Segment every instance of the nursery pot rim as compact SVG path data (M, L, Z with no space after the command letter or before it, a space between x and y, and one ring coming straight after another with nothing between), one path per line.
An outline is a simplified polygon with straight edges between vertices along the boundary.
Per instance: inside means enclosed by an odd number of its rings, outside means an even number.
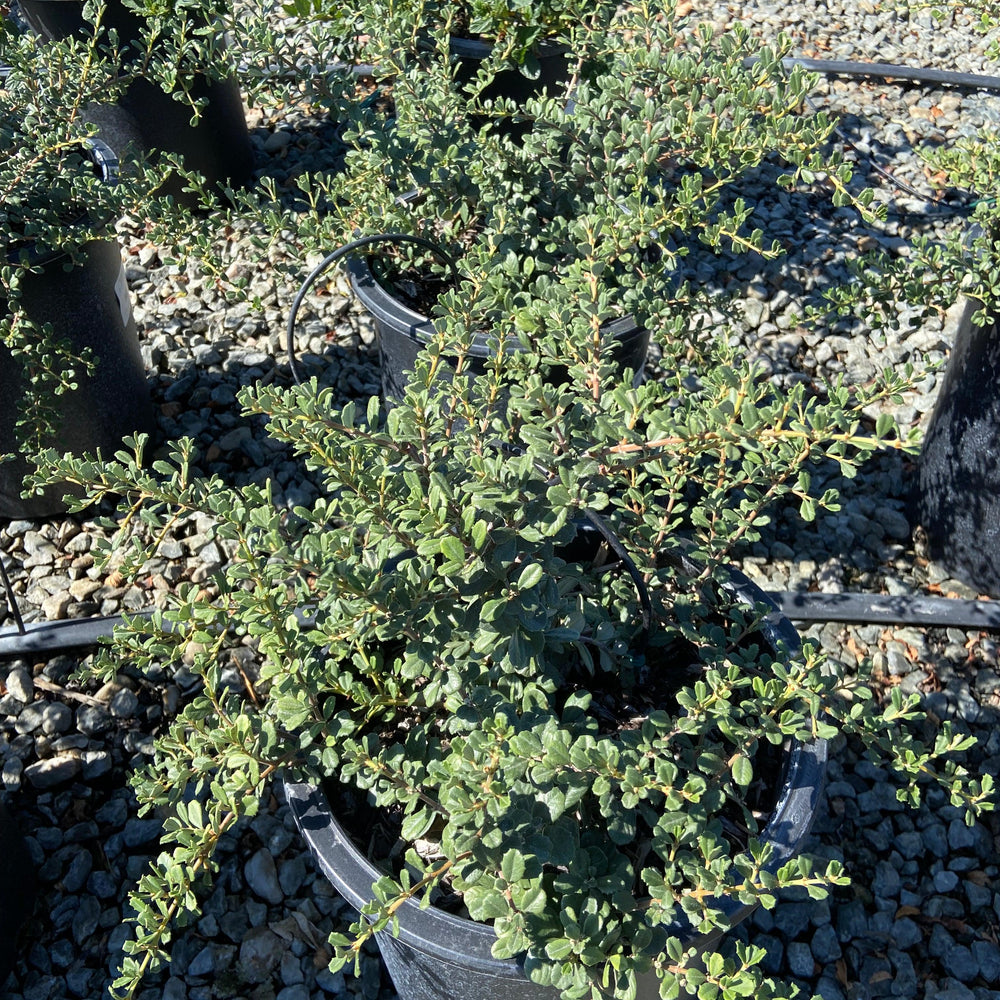
M421 348L427 346L435 331L433 320L408 306L394 295L377 279L368 261L373 255L349 255L344 262L353 292L378 324L403 325L410 338ZM609 338L623 340L631 333L640 333L643 329L633 316L628 315L603 322L601 328ZM475 333L469 352L473 358L486 359L492 356L492 336L482 333ZM526 353L531 349L517 339L506 347L513 353Z
M353 907L358 910L371 899L371 886L386 873L365 856L337 820L326 796L318 785L282 777L286 800L302 833L324 874ZM520 961L494 958L490 950L497 937L492 925L461 917L407 899L399 910L398 941L438 960L453 963L460 954L462 963L482 974L505 978L523 974ZM772 873L798 854L811 828L824 782L828 749L827 740L820 738L794 745L787 753L781 775L781 789L775 808L757 839L771 844L772 854L765 868ZM759 625L772 649L799 646L798 636L790 622L764 592L738 570L731 570L732 582L725 586L735 599L752 607L765 604L772 609ZM682 938L688 947L698 947L717 938L717 931L698 936L684 917L663 930L668 935ZM714 901L733 927L755 908L729 896Z
M486 59L491 53L496 41L490 40L487 36L477 35L461 35L451 32L449 36L449 47L451 55L461 58L478 59ZM539 59L555 57L565 55L570 52L569 46L549 38L544 38L538 42L534 49L534 56Z
M356 911L371 899L370 886L387 873L372 863L356 846L336 818L325 794L317 785L283 779L285 798L312 852L325 875ZM494 958L490 949L497 938L493 926L430 907L424 910L414 899L406 899L399 911L398 940L441 961L453 961L457 953L463 955L463 963L474 965L478 971L508 976L521 967L518 961ZM789 752L780 799L760 838L771 843L774 848L766 869L773 872L797 854L809 831L822 786L819 776L825 768L828 753L826 740L820 739L796 746ZM725 896L713 902L735 926L755 907ZM689 924L676 922L663 930L666 935L685 939L687 947L696 947L715 935L693 935ZM787 843L776 843L773 834L786 825L795 829L795 838ZM370 887L366 894L354 890L358 883ZM806 822L794 814L808 808ZM337 868L328 859L336 852Z

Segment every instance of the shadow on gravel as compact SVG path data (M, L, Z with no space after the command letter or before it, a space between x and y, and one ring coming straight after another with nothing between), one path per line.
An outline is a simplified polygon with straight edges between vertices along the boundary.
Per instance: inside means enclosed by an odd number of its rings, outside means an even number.
M270 477L286 502L301 503L316 491L302 462L294 457L291 448L268 436L264 417L244 417L237 395L243 388L257 384L294 385L287 361L256 351L242 353L234 350L208 368L196 366L194 359L182 369L154 376L153 395L161 449L169 442L185 436L194 439L199 448L194 470L199 474L219 476L226 484L236 487L249 482L261 484ZM296 362L304 378L316 377L320 388L335 388L339 406L356 399L364 402L379 389L377 363L366 352L351 350L331 342L320 354L300 354ZM218 353L219 343L211 345Z
M257 178L272 178L276 183L280 197L279 207L284 210L302 214L316 210L322 213L334 208L321 198L312 207L304 198L295 181L303 174L335 174L343 169L346 149L341 137L344 124L327 116L308 120L293 127L285 127L272 132L262 129L255 130L267 157L265 167L257 172Z
M850 255L859 256L865 251L876 248L898 250L906 241L865 222L855 209L848 207L835 208L832 202L832 189L819 182L811 188L789 190L779 185L778 179L789 171L785 165L768 162L748 174L722 207L729 208L737 197L755 208L747 227L760 228L764 247L776 241L788 252L772 261L757 253L738 254L704 249L689 259L688 270L693 266L696 275L706 275L711 271L721 276L726 291L746 290L756 281L784 271L798 272L798 282L806 288L788 287L791 292L810 291L809 304L821 308L823 291L850 276L842 262ZM913 230L932 229L954 213L930 212L906 214L907 229ZM851 193L857 195L869 185L856 175L850 186Z
M873 593L882 593L882 580L877 574L901 572L904 564L909 576L917 561L913 538L913 525L907 514L907 498L915 473L915 458L895 452L875 453L858 468L855 478L847 478L834 461L819 461L809 466L813 492L818 495L832 489L839 495L838 510L817 509L815 520L806 522L798 513L798 504L791 500L778 505L772 512L770 522L760 528L760 540L738 550L737 559L748 557L772 576L778 566L788 566L788 578L777 579L771 589L807 589L818 584L822 590L866 590Z

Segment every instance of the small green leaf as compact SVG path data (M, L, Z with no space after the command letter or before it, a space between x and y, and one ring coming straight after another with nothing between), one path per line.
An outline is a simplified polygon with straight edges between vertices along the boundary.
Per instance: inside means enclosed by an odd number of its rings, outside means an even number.
M291 729L296 729L305 723L310 713L309 705L295 696L283 696L276 699L274 705L275 712L284 725Z
M885 438L893 431L895 424L893 416L889 413L881 413L876 420L876 436L880 438Z
M471 531L471 537L475 550L480 552L484 549L488 536L488 526L486 522L478 519L474 524Z
M555 961L559 961L568 957L573 951L573 942L566 938L557 938L546 943L545 950L547 957Z
M412 841L423 836L433 823L435 814L432 810L425 808L406 816L401 826L400 835L403 840Z
M541 886L534 885L527 889L516 889L512 891L512 903L521 911L540 915L544 913L548 899L546 892Z
M732 772L735 782L742 787L747 787L753 779L753 768L751 763L747 757L743 755L738 755L733 764Z
M501 874L507 883L515 883L521 880L525 874L526 867L524 858L518 850L512 848L505 853L501 862Z
M462 895L470 916L476 921L485 922L501 918L507 914L509 909L502 892L493 887L470 886Z
M445 558L451 562L459 564L464 564L466 557L466 550L464 544L458 538L453 535L446 535L441 540L440 549Z
M530 563L524 568L519 577L516 585L519 590L529 590L540 582L544 574L543 566L539 563Z

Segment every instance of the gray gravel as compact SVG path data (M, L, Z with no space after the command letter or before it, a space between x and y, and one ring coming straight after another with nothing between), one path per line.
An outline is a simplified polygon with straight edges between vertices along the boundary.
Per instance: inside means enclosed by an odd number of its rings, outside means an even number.
M825 801L810 846L818 857L843 860L855 882L823 902L790 897L735 931L766 947L769 972L827 1000L898 997L916 1000L1000 1000L1000 823L993 817L968 830L954 807L932 790L919 811L901 808L891 782L846 743L835 747ZM146 678L122 672L111 684L81 689L69 680L79 655L0 661L0 781L27 839L40 881L39 900L2 1000L57 1000L103 996L122 939L127 890L155 849L158 820L137 817L124 779L150 752L150 739L190 688L185 674ZM807 303L846 274L844 259L856 249L880 245L901 254L915 232L942 234L960 222L936 204L918 153L927 143L950 142L1000 118L1000 96L871 81L830 79L817 86L816 103L838 113L866 174L892 211L883 230L866 230L847 211L830 211L810 192L780 193L772 186L778 167L762 169L754 197L764 228L791 248L780 261L706 258L692 262L695 278L738 294L729 335L783 383L838 375L860 383L884 366L945 358L955 330L955 314L907 325L909 310L901 309L899 330L858 321L815 332L798 322ZM248 279L244 298L228 302L198 268L161 261L159 250L126 226L127 273L163 434L192 434L202 447L202 468L236 483L273 479L279 502L307 503L315 493L296 463L233 405L243 384L289 377L281 359L284 324L298 276L315 261L301 259L293 232L259 264L238 227L222 236L229 275ZM375 956L367 958L360 979L326 972L327 934L349 918L345 905L316 872L276 791L258 817L223 838L218 878L198 922L177 935L170 972L150 980L146 1000L308 1000L349 996L386 1000L395 996ZM924 557L905 502L913 466L900 456L880 456L849 482L832 469L819 469L814 481L843 490L843 509L808 525L785 513L741 561L746 573L770 589L977 595ZM183 525L137 583L96 569L90 548L103 529L88 521L11 522L0 533L0 542L26 621L74 618L162 604L179 580L207 583L226 555L196 518ZM978 735L982 745L964 761L971 771L1000 774L1000 677L996 636L953 629L827 624L806 629L846 670L863 655L902 690L922 692L928 711ZM872 2L749 2L696 4L700 16L724 30L739 21L764 40L785 29L804 56L886 61L997 74L968 18L954 15L937 25L926 11ZM372 333L333 277L327 294L313 297L301 316L297 352L345 401L378 391ZM336 160L335 128L300 107L250 109L260 169L282 181L303 165ZM933 405L939 377L930 374L896 411L903 424L924 423ZM924 196L901 193L871 169L877 162Z

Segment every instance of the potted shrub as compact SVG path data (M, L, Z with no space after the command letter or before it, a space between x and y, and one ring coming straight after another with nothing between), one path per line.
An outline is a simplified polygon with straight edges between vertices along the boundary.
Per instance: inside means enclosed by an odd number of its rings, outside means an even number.
M967 227L950 235L943 248L926 239L919 240L909 274L900 276L906 297L930 303L936 310L949 305L956 320L955 337L922 448L914 491L915 519L925 532L930 555L961 580L985 593L1000 598L1000 502L998 496L997 460L1000 456L1000 332L996 326L1000 308L1000 284L996 278L1000 248L1000 210L994 197L1000 164L1000 138L995 128L986 127L930 155L931 167L955 189L972 192L975 198ZM980 15L979 28L994 31L1000 22L1000 9L990 0L970 5ZM1000 45L994 40L988 52L993 59L1000 55Z
M1000 506L998 466L1000 455L1000 338L993 306L986 310L967 299L963 303L948 364L941 381L938 397L922 444L915 490L916 519L925 531L929 555L956 576L983 593L1000 598ZM996 243L988 242L992 254Z
M187 173L197 174L215 192L222 186L242 187L250 181L254 163L240 90L224 38L224 21L229 15L229 4L218 0L179 0L168 5L147 0L102 0L88 9L83 0L23 0L18 7L43 44L70 36L85 40L96 35L110 58L118 63L121 82L115 106L103 101L88 111L106 139L134 141L147 155L170 153L180 157L187 172L174 174L161 190L196 208L204 193L187 187L192 182ZM114 46L108 32L114 32Z
M80 105L113 87L115 70L85 45L69 42L43 62L28 40L7 32L0 34L0 60L12 66L0 92L0 243L0 451L6 459L0 466L0 517L44 516L64 509L58 489L32 499L22 498L22 481L39 446L55 444L75 452L117 449L124 435L138 431L152 432L154 421L119 247L114 235L114 221L163 178L139 167L128 177L120 177L115 153L91 136L91 130L81 119Z
M671 375L632 388L604 360L585 357L590 330L580 325L530 351L507 351L519 333L516 317L497 318L497 349L480 376L462 372L474 332L449 315L422 356L403 399L382 422L378 404L333 410L330 390L261 386L241 393L245 412L268 417L268 432L295 448L323 490L315 504L290 511L274 506L267 486L238 489L193 475L190 441L149 465L141 453L106 462L54 458L48 476L87 490L81 504L118 494L133 513L118 547L119 573L138 571L179 518L196 511L211 515L218 543L231 555L210 589L187 587L172 608L119 633L102 671L183 661L205 685L158 740L151 764L133 779L142 808L166 815L163 852L132 898L138 924L116 987L131 996L144 972L161 961L174 924L188 923L216 843L276 775L326 788L337 815L367 843L375 825L391 830L371 861L384 871L368 890L355 938L335 937L337 965L352 961L359 941L376 932L403 936L409 905L453 906L492 935L489 957L501 967L495 995L629 998L651 987L660 995L782 995L760 970L760 949L714 950L700 970L689 953L757 902L772 907L782 887L799 886L818 896L845 877L836 865L815 872L768 828L787 767L841 729L865 741L871 754L907 778L906 798L915 800L924 781L940 781L971 816L989 806L992 778L973 778L944 756L968 744L943 726L925 742L908 724L930 722L896 688L882 697L860 677L840 676L813 645L799 651L766 624L771 609L736 586L726 563L778 502L797 502L806 518L836 496L809 497L809 463L828 457L849 468L875 447L904 447L887 418L869 435L860 426L861 410L901 387L885 383L855 393L833 385L826 401L774 386L719 345L662 339ZM235 686L224 681L228 648L237 643L256 652ZM544 380L545 354L563 343L567 378L557 386ZM461 345L451 382L438 378L442 343ZM538 993L501 993L509 968ZM318 813L301 810L305 830L317 836Z
M687 284L686 257L703 253L732 255L779 252L754 223L749 184L767 158L780 156L790 164L787 183L815 182L838 204L846 200L847 167L824 146L831 123L797 113L810 87L806 73L781 67L782 51L755 52L745 32L735 31L719 38L687 29L669 11L627 6L583 36L600 69L578 81L570 103L550 97L532 99L522 108L501 100L482 112L532 123L520 144L473 119L444 62L397 74L389 101L354 104L344 174L300 179L304 202L316 208L309 237L326 235L331 243L345 244L350 235L407 234L430 240L457 263L457 280L438 254L398 244L357 254L350 268L354 289L378 321L385 396L397 397L418 350L426 343L438 318L450 309L482 333L479 355L486 356L497 314L516 312L523 339L563 326L583 308L606 324L600 338L606 350L666 322L679 335L697 291ZM719 291L703 289L705 310L718 307Z
M437 50L456 68L459 81L467 85L475 79L480 69L488 71L477 90L482 98L507 97L521 100L544 89L564 89L574 62L570 57L570 42L580 25L597 26L613 12L612 4L588 4L575 0L527 0L499 5L483 0L406 0L398 3L364 2L349 13L329 0L292 0L284 5L287 13L307 19L336 19L351 27L362 40L362 54L374 65L377 77L384 80Z

